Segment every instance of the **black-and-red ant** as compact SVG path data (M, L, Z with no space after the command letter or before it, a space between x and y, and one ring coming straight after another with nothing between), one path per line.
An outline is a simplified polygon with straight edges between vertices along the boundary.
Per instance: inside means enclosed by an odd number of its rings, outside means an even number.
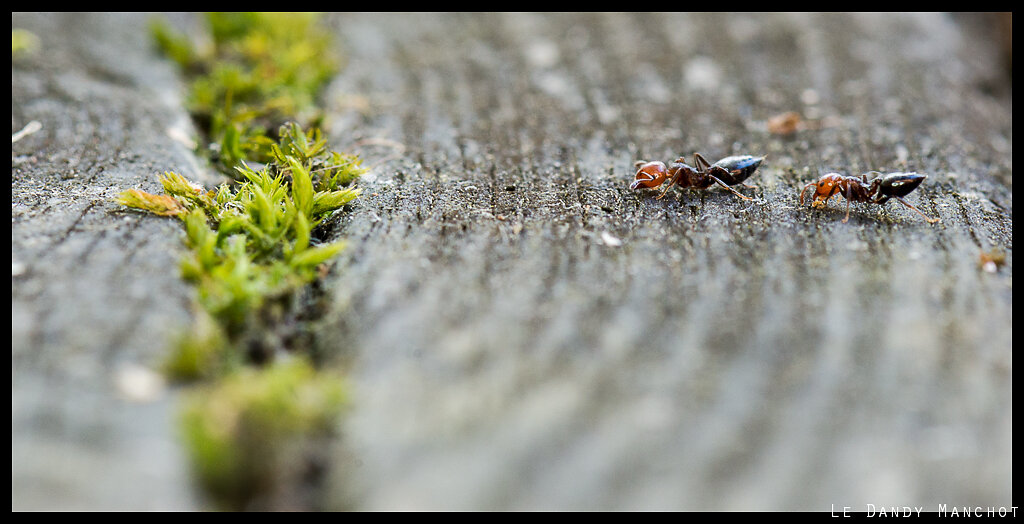
M842 222L847 222L849 218L850 203L854 201L884 205L889 199L894 198L906 206L918 213L930 223L938 223L939 219L930 218L902 198L917 188L928 176L915 173L891 173L885 176L875 170L857 177L847 176L836 173L829 173L806 185L801 192L799 202L803 205L805 192L814 186L815 191L811 206L818 208L824 207L829 199L838 192L847 199L846 215ZM868 174L878 175L869 180Z
M740 156L730 156L710 165L699 152L694 154L696 168L685 164L685 157L679 157L667 166L661 161L639 161L634 164L637 169L631 189L660 187L667 179L668 184L656 198L661 200L672 186L678 185L682 188L690 188L705 189L716 183L743 199L752 200L729 186L740 184L749 188L754 188L742 182L753 174L766 157Z

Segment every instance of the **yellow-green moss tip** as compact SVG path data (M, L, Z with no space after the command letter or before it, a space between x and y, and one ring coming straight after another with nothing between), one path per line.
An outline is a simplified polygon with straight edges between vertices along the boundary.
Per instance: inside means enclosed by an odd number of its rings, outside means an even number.
M25 53L27 54L35 52L39 47L40 43L38 36L30 31L23 29L14 28L12 31L12 58L18 54Z
M176 199L169 195L160 195L152 194L136 189L131 189L123 192L116 198L116 202L127 207L135 208L153 213L162 216L176 216L186 212L186 207Z

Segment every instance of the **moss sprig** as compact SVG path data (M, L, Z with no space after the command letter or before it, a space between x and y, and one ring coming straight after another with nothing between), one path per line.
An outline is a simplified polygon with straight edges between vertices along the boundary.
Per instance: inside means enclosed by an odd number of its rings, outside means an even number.
M342 378L333 372L315 370L308 355L292 354L282 361L274 357L285 349L278 334L296 293L318 277L320 268L344 248L344 241L316 242L313 232L325 219L357 197L360 190L351 185L364 170L357 157L328 151L318 129L305 132L292 122L279 129L280 140L271 146L271 161L256 168L244 163L236 167L241 182L224 184L210 192L171 171L161 176L163 196L133 189L120 193L119 204L182 220L189 252L181 262L182 276L197 286L200 311L193 329L179 338L163 366L170 377L181 380L204 379L204 385L186 394L181 413L181 427L194 472L215 502L230 510L244 508L307 472L294 466L316 469L310 443L330 433L346 405Z
M298 121L304 126L315 125L323 117L315 102L317 95L338 70L341 59L334 49L329 31L318 24L314 13L206 13L205 18L212 37L198 44L172 28L165 20L158 18L151 21L151 31L158 46L183 69L190 79L186 101L189 110L208 138L212 159L222 172L234 176L234 167L242 160L265 162L269 160L270 147L276 137L272 134L285 121Z
M181 263L182 276L197 285L200 303L224 331L224 341L236 342L244 329L255 324L267 301L282 299L316 278L318 267L338 254L344 247L344 241L317 243L312 233L326 218L358 196L360 189L349 186L364 172L357 157L328 151L318 130L303 131L296 123L288 123L278 131L281 139L271 147L270 162L257 169L246 164L235 166L241 183L221 185L217 190L207 191L178 174L169 171L159 178L166 194L156 195L133 189L123 192L117 200L121 205L181 219L184 223L189 253ZM200 366L181 366L181 355L172 355L168 369L178 379L196 378L206 374ZM186 342L179 351L190 352L191 344ZM224 369L225 362L210 369Z
M343 241L323 242L316 240L317 226L360 194L352 184L364 171L357 156L331 151L317 126L322 117L314 99L339 66L328 32L319 26L313 14L207 13L210 38L197 44L158 19L150 26L157 45L180 66L189 80L186 104L209 145L205 150L214 166L235 180L210 191L171 171L159 177L164 193L157 196L134 188L118 195L119 204L183 221L188 252L180 264L183 277L196 285L199 306L193 329L179 337L163 366L171 378L203 382L184 395L180 423L194 473L216 502L227 509L274 507L269 501L289 486L308 483L310 472L318 470L315 442L331 433L346 404L343 378L328 369L320 369L291 341L301 339L294 303L345 245Z

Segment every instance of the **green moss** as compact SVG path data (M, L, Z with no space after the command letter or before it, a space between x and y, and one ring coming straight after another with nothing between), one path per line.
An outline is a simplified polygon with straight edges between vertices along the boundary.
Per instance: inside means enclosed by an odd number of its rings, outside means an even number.
M39 38L33 33L27 30L23 29L12 28L12 58L16 55L26 53L34 53L39 47Z
M162 370L171 378L178 381L186 381L215 378L224 375L243 364L243 356L237 351L233 349L222 327L206 311L200 311L195 314L196 319L192 329L178 336L172 346L172 350L164 360Z
M267 325L268 310L289 300L295 291L316 279L318 267L339 253L345 245L341 241L316 245L312 242L312 231L332 213L357 197L359 190L348 186L364 171L357 157L327 151L325 141L317 130L304 132L293 122L279 129L280 140L269 148L270 161L257 171L245 164L235 167L242 183L221 185L216 191L206 191L175 173L166 173L160 179L166 194L156 195L134 189L123 192L117 200L120 204L166 216L175 216L183 221L190 253L181 262L182 276L196 285L200 303L222 332L230 351L199 350L202 345L210 346L209 333L186 338L170 358L168 368L176 378L192 378L211 375L200 367L227 369L226 359L237 359L255 339L243 336L247 330ZM275 347L259 353L272 353Z
M159 178L165 193L158 195L132 189L118 195L120 205L182 220L189 253L180 263L183 277L196 285L200 311L192 331L179 337L163 366L168 375L179 380L199 380L202 384L187 393L181 416L182 431L195 473L216 501L228 509L249 508L262 497L272 497L292 483L308 481L309 443L330 435L344 406L345 392L341 378L329 371L313 369L308 356L297 355L283 334L295 320L294 304L304 288L322 273L324 265L344 248L344 242L319 243L315 238L318 225L360 194L353 184L364 171L357 156L330 151L316 124L321 120L314 98L338 68L329 33L318 26L314 14L211 13L206 15L211 39L199 46L158 19L150 27L156 42L190 79L186 104L209 143L212 163L235 180L214 190L205 189L170 171ZM292 349L290 359L276 358Z
M327 371L317 371L302 358L283 363L273 358L285 349L276 332L281 329L295 295L318 276L320 266L342 251L344 242L315 244L312 234L317 225L357 196L360 190L350 187L362 172L358 158L329 151L318 130L303 132L296 123L279 129L280 140L270 146L270 161L258 170L243 164L235 168L243 182L224 184L214 191L206 191L176 173L165 173L160 179L166 194L154 195L137 190L124 191L118 201L123 205L181 219L190 253L181 261L182 275L197 286L200 312L193 330L179 338L163 367L173 379L205 381L206 386L191 392L181 415L186 444L196 476L216 501L226 508L240 509L304 473L294 468L308 459L307 443L327 434L343 407L344 393L341 378Z
M269 146L275 137L271 134L286 120L299 121L303 126L314 125L323 117L315 103L317 95L338 70L340 60L333 47L329 31L317 24L317 15L310 13L206 13L206 20L212 37L203 45L196 45L188 38L176 32L162 18L151 21L151 31L158 46L182 67L189 78L187 106L211 143L210 156L222 171L234 176L234 167L242 160L265 162L269 157Z
M211 376L209 369L229 369L225 362L244 352L265 356L275 352L273 336L252 335L255 330L273 331L296 291L316 278L319 266L343 250L343 242L316 244L313 231L329 215L355 198L359 190L349 186L364 172L357 157L327 150L327 143L315 126L304 132L302 122L319 122L314 97L337 70L338 59L333 51L330 34L318 25L316 15L306 13L207 13L210 38L198 46L160 19L151 21L151 31L158 46L179 65L190 79L187 105L200 126L215 144L212 161L238 181L209 192L173 172L160 177L165 193L159 196L134 189L123 192L116 200L123 205L183 220L191 253L181 263L183 276L197 285L199 301L226 341L227 351L200 351L209 334L186 336L168 360L167 369L179 378Z
M163 18L152 18L149 25L151 33L156 44L163 52L167 56L173 60L183 69L187 69L198 63L198 57L191 41L185 36L176 32Z
M195 469L202 484L224 507L245 508L283 480L279 476L300 476L309 460L308 446L316 440L333 434L346 404L346 396L341 377L317 371L304 360L297 359L260 369L241 369L213 385L190 392L184 402L181 414L183 435Z

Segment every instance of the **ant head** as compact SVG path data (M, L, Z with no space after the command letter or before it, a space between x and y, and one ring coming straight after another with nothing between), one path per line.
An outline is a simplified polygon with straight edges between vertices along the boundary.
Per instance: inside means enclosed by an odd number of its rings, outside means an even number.
M823 190L826 191L830 190L833 186L837 184L844 178L842 174L836 173L829 173L824 175L816 182L817 186L819 192Z
M844 177L837 173L829 173L820 177L816 182L812 182L806 185L800 195L800 204L803 204L806 191L813 188L814 192L811 204L814 207L823 207L825 203L832 193L835 186L841 182Z
M646 188L654 188L659 186L665 181L668 176L668 171L664 163L659 161L653 161L639 165L635 177L634 182L630 185L631 189Z
M838 173L829 173L819 178L819 179L816 183L816 189L815 200L824 199L832 192L833 188L841 182L844 178L844 176Z
M928 176L915 173L892 173L882 178L879 184L878 193L887 197L902 197L907 195L918 187Z

